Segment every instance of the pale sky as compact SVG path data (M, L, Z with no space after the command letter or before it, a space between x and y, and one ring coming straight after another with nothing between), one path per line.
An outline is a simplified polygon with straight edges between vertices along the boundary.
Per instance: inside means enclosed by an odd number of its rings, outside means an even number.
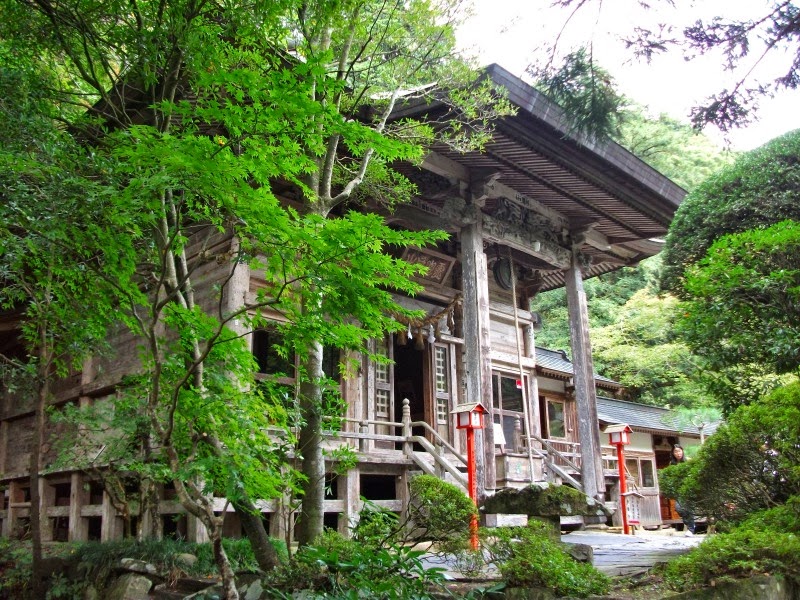
M663 112L688 123L690 108L714 92L731 86L735 81L733 74L725 71L720 56L704 56L687 63L678 49L655 58L651 64L632 62L630 52L625 49L619 37L630 33L636 25L651 25L655 23L689 24L697 19L718 15L733 18L751 13L766 5L766 0L704 0L696 3L688 0L677 0L672 8L666 0L654 1L650 10L642 9L636 0L607 0L590 2L574 17L561 37L559 47L565 52L578 43L593 41L595 59L614 76L619 91L656 114ZM537 46L555 39L568 14L562 9L550 8L550 0L473 0L475 14L459 29L459 43L474 50L482 64L497 63L518 76L523 76L526 67L542 52ZM757 122L729 134L730 146L737 150L750 150L783 133L800 127L800 92L781 92L775 99L762 99ZM766 75L770 69L780 72L792 57L772 53L769 64L759 68L759 73ZM706 134L722 143L722 138L714 127L707 127ZM758 53L753 49L750 54L754 58Z

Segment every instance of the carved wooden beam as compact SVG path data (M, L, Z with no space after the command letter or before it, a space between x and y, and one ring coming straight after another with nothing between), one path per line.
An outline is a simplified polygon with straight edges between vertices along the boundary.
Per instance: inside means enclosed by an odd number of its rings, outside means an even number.
M628 260L638 256L637 252L612 243L605 235L591 228L587 228L577 232L573 232L571 236L573 247L579 247L585 244L617 259Z
M526 196L506 185L496 181L492 181L486 185L486 195L490 198L506 198L543 217L551 223L552 228L556 231L569 228L569 222L567 218L560 213L548 207L533 199Z
M570 265L571 255L569 251L553 242L542 238L541 232L534 232L514 223L483 215L483 232L485 241L496 243L510 247L530 255L535 256L560 269L567 269Z

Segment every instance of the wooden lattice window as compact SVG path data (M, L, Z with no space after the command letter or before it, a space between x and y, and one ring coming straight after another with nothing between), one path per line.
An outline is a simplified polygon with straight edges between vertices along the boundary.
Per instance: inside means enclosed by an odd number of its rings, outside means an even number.
M393 421L394 413L393 390L393 374L392 365L387 362L374 362L374 378L375 382L374 399L374 419L377 421ZM384 338L376 341L375 353L379 356L387 358L391 358L390 348L388 339ZM383 434L391 433L390 428L386 426L376 426L376 433Z
M436 345L434 348L434 379L435 401L434 405L435 409L435 426L440 435L447 439L449 438L449 426L451 418L451 375L450 371L451 367L449 347L443 345Z

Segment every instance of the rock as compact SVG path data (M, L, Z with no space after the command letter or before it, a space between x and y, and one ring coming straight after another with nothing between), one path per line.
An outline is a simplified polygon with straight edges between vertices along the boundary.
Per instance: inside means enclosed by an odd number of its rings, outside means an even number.
M138 573L148 575L157 575L157 570L155 566L142 560L127 558L122 558L119 563L119 567L124 570L134 573Z
M148 600L149 596L149 592L152 586L152 582L147 578L141 575L134 573L126 573L117 579L109 589L104 596L105 600Z
M244 600L260 600L261 597L264 591L260 580L256 580L246 587L246 589L241 597Z
M202 593L210 589L216 584L216 580L203 580L188 578L178 578L172 586L165 584L156 585L152 593L155 600L183 600L188 597L195 597L196 594L200 593L198 597L202 598Z
M186 593L172 588L166 584L159 584L154 587L151 595L154 600L184 600Z
M99 594L95 586L90 583L85 589L83 595L83 600L99 600Z
M525 514L518 514L492 513L490 514L483 514L482 517L485 527L493 528L500 527L523 527L528 525L528 516Z
M602 505L578 491L566 485L554 485L544 486L535 484L521 489L506 488L499 491L493 496L487 498L482 509L485 513L523 514L531 516L555 518L570 515L597 516L605 519L605 509Z
M506 600L553 600L556 598L555 594L552 590L544 588L523 588L514 587L505 589L505 596Z
M249 572L240 572L236 574L236 584L241 600L260 600L264 590L260 578L260 574Z
M187 568L191 568L196 564L198 559L195 555L188 553L180 553L175 556L175 562Z
M563 549L574 559L577 561L591 564L593 560L593 549L591 545L578 543L572 543L568 544L562 544Z
M221 584L216 584L204 590L188 596L186 596L185 600L221 600L224 596L223 590Z
M782 577L774 576L757 576L751 578L718 584L717 586L684 592L669 596L670 600L793 600L800 597L800 590Z

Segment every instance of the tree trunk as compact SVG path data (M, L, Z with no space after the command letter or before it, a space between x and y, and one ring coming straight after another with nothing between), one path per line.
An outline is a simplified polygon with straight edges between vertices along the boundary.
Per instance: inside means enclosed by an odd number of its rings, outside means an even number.
M136 535L138 541L157 538L158 528L158 502L159 502L156 483L150 477L145 477L140 480L139 489L140 498L139 509L139 517Z
M271 542L258 510L248 497L233 503L234 507L249 541L260 569L266 572L273 570L280 565L280 559L277 552Z
M42 569L42 525L40 483L39 475L41 459L41 450L44 440L47 401L49 394L49 374L50 358L48 353L46 336L42 330L38 359L39 363L37 371L38 395L35 410L35 420L29 467L30 497L30 524L32 548L31 592L33 598L44 598L44 585Z
M324 506L324 489L325 463L322 448L322 391L320 383L323 377L322 364L323 347L319 341L313 343L308 353L305 366L305 374L308 379L300 385L300 404L303 422L299 437L300 452L302 457L301 471L305 478L301 485L302 491L301 511L296 531L296 539L300 545L309 545L323 532Z
M238 600L239 596L235 581L235 576L222 544L222 525L220 519L220 523L210 526L206 524L211 541L215 563L222 578L222 586L225 600Z

